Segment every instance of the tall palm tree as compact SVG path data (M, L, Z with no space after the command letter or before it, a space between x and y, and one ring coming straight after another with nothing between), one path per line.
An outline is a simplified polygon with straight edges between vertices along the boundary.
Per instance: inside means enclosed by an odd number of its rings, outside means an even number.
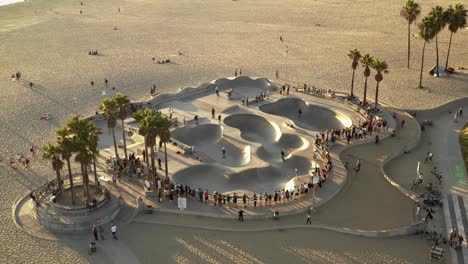
M138 133L142 136L144 137L144 147L145 153L144 158L146 161L147 165L149 165L148 152L148 129L145 124L141 123L142 120L147 116L153 113L150 109L144 108L146 109L140 109L134 113L134 117L136 121L140 122L139 126L139 130Z
M352 61L352 66L353 72L352 77L351 90L350 97L353 98L354 98L354 85L355 71L359 63L360 58L362 57L360 51L356 49L355 49L348 51L348 56Z
M363 105L367 104L366 103L367 87L368 78L370 75L370 68L372 65L374 61L373 56L372 58L369 54L365 54L361 59L360 61L362 65L365 69L364 72L365 80L363 98Z
M94 135L98 134L96 131L97 129L93 121L85 120L86 119L81 119L76 114L72 119L67 122L67 126L70 130L73 135L73 141L75 145L76 156L75 157L75 161L80 163L83 183L84 194L89 201L89 180L88 171L87 167L92 161L96 154L92 151L93 145Z
M161 114L159 114L157 119L158 135L160 139L160 142L164 143L165 160L165 174L167 178L168 176L168 167L167 148L167 144L170 140L170 128L172 124L171 120L165 116Z
M62 159L66 161L68 170L69 181L71 196L71 204L74 205L75 203L75 199L74 188L72 172L71 166L70 159L73 154L73 150L74 146L71 136L70 130L66 127L65 127L58 129L56 132L57 137L57 141L60 146L62 151L61 153Z
M405 4L401 9L400 14L404 19L408 21L408 36L407 34L408 42L408 50L407 65L408 70L410 66L410 36L411 31L410 29L412 24L415 22L421 11L421 9L418 3L417 3L413 0L407 0Z
M379 60L381 59L377 59L373 61L372 67L376 72L375 79L377 83L376 85L375 100L375 105L374 109L377 109L378 103L379 85L382 80L383 80L383 73L388 73L388 64L384 61Z
M130 107L130 102L129 98L125 95L121 93L117 93L113 98L114 102L115 101L116 105L119 110L118 117L121 121L122 129L123 133L124 153L126 159L128 159L125 129L125 123L124 121L127 116L129 105Z
M54 145L50 143L49 143L43 147L44 152L43 153L43 158L52 160L51 161L52 167L53 169L56 173L57 182L58 186L58 191L61 192L63 187L62 184L61 174L60 172L63 167L64 164L60 157L62 150L59 145Z
M438 41L438 33L442 31L442 30L445 26L447 22L446 16L446 12L444 12L444 8L438 5L434 7L433 7L429 14L429 15L433 21L434 31L435 29L436 35L435 33L436 47L436 74L438 78L439 76L439 68L438 70L439 62Z
M115 133L116 119L117 105L115 101L109 98L104 98L101 105L100 105L98 109L102 111L101 115L107 120L108 126L111 130L113 139L114 148L116 157L118 156L117 141L116 143Z
M467 15L468 17L467 11L463 5L459 3L457 3L454 8L451 4L449 7L446 11L446 17L448 25L448 27L451 33L449 43L445 68L446 69L448 68L448 64L451 45L452 39L453 34L457 32L459 28L465 28L467 25Z
M99 156L99 151L98 146L99 136L97 135L101 134L101 133L100 129L95 126L94 122L90 123L88 123L88 129L90 134L89 139L89 147L91 151L93 154L92 160L93 166L93 172L94 176L95 188L97 191L98 187L98 181L96 161L98 154Z
M422 76L424 65L425 50L426 44L430 42L435 36L436 32L435 33L435 28L433 24L433 19L427 16L422 19L422 20L418 25L419 30L418 34L420 38L424 40L422 53L421 66L420 73L419 88L423 88L422 83Z

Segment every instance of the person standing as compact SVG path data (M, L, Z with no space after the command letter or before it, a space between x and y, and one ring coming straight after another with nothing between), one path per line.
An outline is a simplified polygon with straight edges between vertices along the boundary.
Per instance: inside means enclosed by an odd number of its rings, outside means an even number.
M237 77L238 76L237 71L237 67L235 70L235 77Z
M160 157L159 156L157 160L159 169L163 170L162 169L162 161Z
M306 224L311 224L310 213L307 213L307 219Z
M93 226L92 231L95 241L96 241L100 240L98 238L98 231L96 226Z
M213 106L211 110L212 118L213 119L215 119L215 110Z
M105 85L107 88L108 86L108 79L106 78L104 79Z
M242 209L238 211L239 221L243 222L244 221L243 216L244 211Z
M218 116L218 121L221 125L221 121L222 117L220 113Z
M216 97L217 96L219 96L219 89L216 85L215 90Z
M117 232L117 228L115 224L112 224L111 228L111 232L113 236L113 239L118 240L116 233Z
M222 152L221 150L222 154L222 158L225 159L226 157L226 151L225 147L222 147Z
M244 194L242 198L243 204L245 209L247 207L246 202L247 204L247 197L245 193Z
M99 233L102 241L103 239L104 241L104 229L102 225L99 225L98 228Z

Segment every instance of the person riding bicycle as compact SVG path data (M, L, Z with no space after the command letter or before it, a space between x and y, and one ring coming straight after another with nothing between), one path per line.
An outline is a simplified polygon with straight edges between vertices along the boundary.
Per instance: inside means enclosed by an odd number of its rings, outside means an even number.
M422 173L419 173L418 176L418 184L421 184L423 181L423 177Z

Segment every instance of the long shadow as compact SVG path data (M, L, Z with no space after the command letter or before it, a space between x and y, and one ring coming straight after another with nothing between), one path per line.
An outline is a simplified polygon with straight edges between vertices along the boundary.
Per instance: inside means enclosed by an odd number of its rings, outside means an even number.
M46 88L45 87L40 85L41 84L34 83L32 88L31 86L30 88L30 81L23 79L23 81L19 81L18 83L24 87L31 89L37 93L37 94L41 95L50 101L55 103L66 109L71 112L73 112L73 111L68 105L61 102L56 99L45 93Z

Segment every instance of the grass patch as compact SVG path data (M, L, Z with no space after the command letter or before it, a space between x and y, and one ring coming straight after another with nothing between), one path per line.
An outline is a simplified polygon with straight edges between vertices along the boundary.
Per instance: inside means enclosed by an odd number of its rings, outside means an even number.
M460 137L460 141L462 149L463 156L465 164L465 168L468 168L468 124L465 124L465 125L461 132Z

